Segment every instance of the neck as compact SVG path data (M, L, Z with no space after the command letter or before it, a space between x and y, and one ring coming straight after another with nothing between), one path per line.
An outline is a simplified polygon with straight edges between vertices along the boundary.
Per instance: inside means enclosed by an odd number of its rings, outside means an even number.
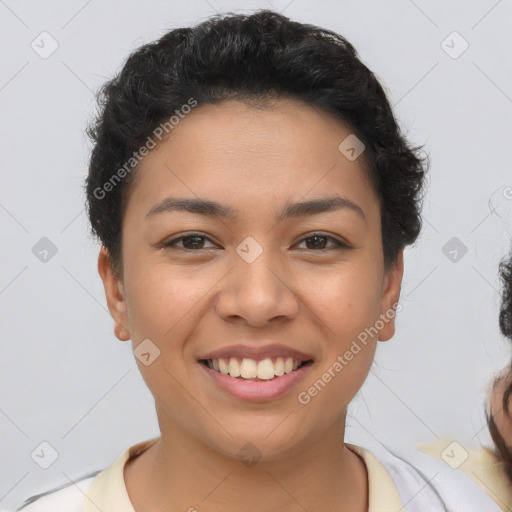
M222 510L226 512L242 510L248 512L293 510L351 512L367 511L368 507L368 479L364 462L343 444L344 418L321 437L294 449L288 454L269 460L263 458L252 465L221 453L173 425L162 430L161 438L147 450L125 466L125 480L129 496L137 512L167 512L173 510Z

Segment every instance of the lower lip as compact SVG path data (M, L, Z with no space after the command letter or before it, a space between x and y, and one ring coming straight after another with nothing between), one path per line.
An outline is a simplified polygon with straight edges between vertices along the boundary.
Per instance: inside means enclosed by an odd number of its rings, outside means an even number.
M218 386L235 397L239 399L256 402L266 401L278 398L286 393L301 380L302 380L312 365L312 360L296 370L278 377L268 380L261 380L257 381L251 380L245 380L225 375L210 368L203 363L199 363L208 376L210 376Z

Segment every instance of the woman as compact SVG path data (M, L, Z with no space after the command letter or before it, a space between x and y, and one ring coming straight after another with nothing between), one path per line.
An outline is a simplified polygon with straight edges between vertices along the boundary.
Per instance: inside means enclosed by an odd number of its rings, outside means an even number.
M491 391L489 421L489 429L496 446L498 455L502 462L504 471L512 484L512 419L510 415L510 407L509 403L512 390L512 365L510 364L495 381ZM504 260L500 266L500 273L503 286L502 299L499 322L501 331L504 336L512 341L512 252L508 260Z
M486 492L499 504L502 510L508 511L512 509L512 423L509 407L509 398L512 391L512 375L510 366L494 380L488 399L489 408L488 419L489 430L495 445L494 449L488 448L483 448L475 450L461 444L455 439L439 439L419 447L421 451L436 459L441 460L469 477ZM512 252L511 255L500 264L500 275L503 286L499 322L502 335L512 340ZM417 466L416 455L409 457L409 461Z
M446 498L466 510L500 510L495 501L462 473L446 473L445 465L429 457L429 468L448 476L438 485L431 485L419 471L389 452L378 459L368 450L344 443L346 408L367 377L378 342L392 338L403 272L403 248L416 240L421 226L419 209L426 162L401 134L381 85L345 38L319 27L297 23L269 10L252 14L216 16L193 28L175 29L132 54L119 75L103 87L99 117L90 132L95 143L86 184L89 216L94 234L103 244L97 262L118 339L132 342L140 372L154 397L161 435L126 449L111 467L80 482L81 490L63 488L22 509L31 512L54 505L59 498L77 510L157 512L167 510L306 510L310 511L444 510Z

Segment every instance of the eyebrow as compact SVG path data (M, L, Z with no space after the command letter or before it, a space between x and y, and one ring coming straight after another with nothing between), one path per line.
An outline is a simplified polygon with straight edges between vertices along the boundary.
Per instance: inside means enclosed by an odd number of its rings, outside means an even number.
M235 219L238 215L238 211L229 206L210 200L195 198L182 198L168 197L163 200L151 208L146 215L147 218L163 212L178 211L182 211L211 217L216 216ZM280 221L286 218L292 218L323 213L347 208L355 212L366 221L366 218L362 208L352 201L337 195L329 197L294 203L287 203L276 219Z

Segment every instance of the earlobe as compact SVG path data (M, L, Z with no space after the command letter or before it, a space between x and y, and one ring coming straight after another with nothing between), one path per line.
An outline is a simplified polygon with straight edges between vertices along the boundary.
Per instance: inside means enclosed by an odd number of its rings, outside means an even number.
M392 338L395 332L395 318L397 311L400 296L400 292L404 269L403 258L403 250L399 250L395 263L387 270L384 282L380 317L377 322L379 331L378 341L387 341Z
M125 329L122 325L115 321L114 330L115 336L121 341L126 341L130 340L131 337L129 331Z
M108 308L111 315L114 321L114 332L117 338L121 341L126 341L132 338L127 327L128 323L124 286L122 278L114 274L108 250L102 245L98 258L98 271L103 282Z

